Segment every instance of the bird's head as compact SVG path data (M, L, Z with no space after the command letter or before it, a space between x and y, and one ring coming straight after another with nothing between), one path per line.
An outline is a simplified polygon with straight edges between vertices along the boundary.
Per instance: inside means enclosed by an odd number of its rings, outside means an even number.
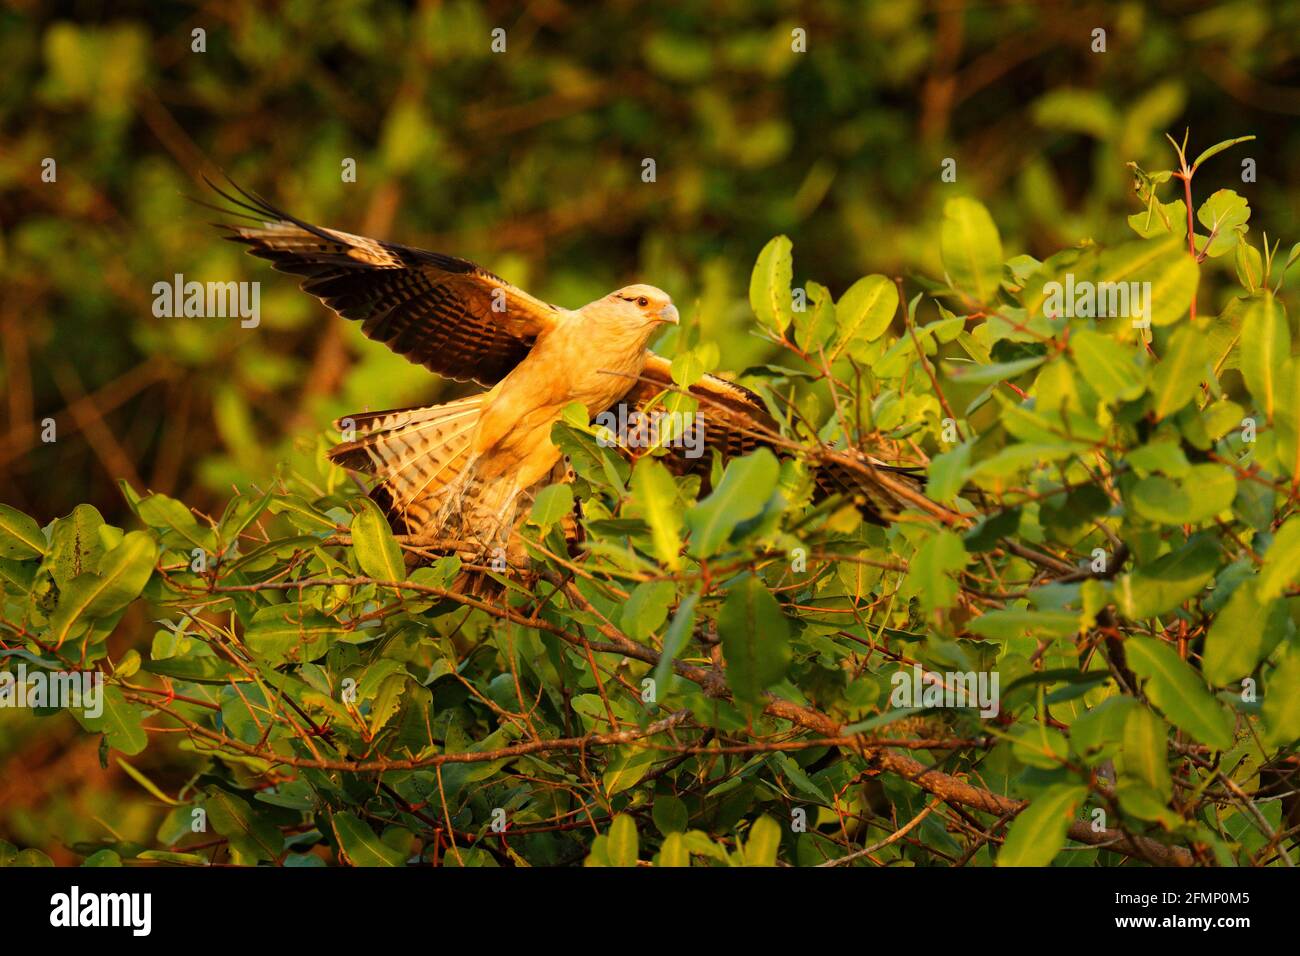
M678 325L679 315L668 294L653 286L642 284L635 284L616 290L597 303L601 306L600 312L632 328L645 327L649 333L663 324Z

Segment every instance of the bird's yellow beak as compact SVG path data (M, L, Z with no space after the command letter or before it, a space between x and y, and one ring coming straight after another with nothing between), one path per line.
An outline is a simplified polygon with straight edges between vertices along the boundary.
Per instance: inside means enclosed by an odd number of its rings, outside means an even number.
M658 313L658 321L669 324L679 325L679 315L678 311L674 305L670 303L662 308Z

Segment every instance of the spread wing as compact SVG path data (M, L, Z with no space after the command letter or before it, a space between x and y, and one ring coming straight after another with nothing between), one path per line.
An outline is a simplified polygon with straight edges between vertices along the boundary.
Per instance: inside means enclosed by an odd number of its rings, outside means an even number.
M882 464L853 449L817 454L811 464L816 489L814 499L819 501L837 493L854 502L866 520L882 524L907 507L924 504L925 500L919 493L920 482L913 469ZM688 390L699 402L698 416L702 419L705 448L718 450L724 460L748 454L760 447L769 447L782 458L796 452L794 445L780 435L779 426L758 395L748 389L712 375L706 375ZM676 388L670 375L671 361L651 352L641 377L624 398L630 407L642 412L661 393ZM685 447L669 447L663 463L676 474L696 473L708 481L712 456L709 452L692 458ZM798 453L806 457L811 453L800 449Z
M254 221L257 225L225 225L230 240L247 245L251 254L271 261L276 270L304 277L301 287L345 319L361 321L363 334L433 372L460 381L472 380L490 388L525 357L539 333L551 328L563 313L467 260L316 226L280 211L261 198L238 189L241 199L215 188L226 200L247 211L233 214Z

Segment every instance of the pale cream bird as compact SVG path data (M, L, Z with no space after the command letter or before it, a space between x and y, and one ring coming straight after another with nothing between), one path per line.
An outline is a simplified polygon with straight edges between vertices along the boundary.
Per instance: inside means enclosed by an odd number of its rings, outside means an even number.
M315 226L275 209L261 198L240 190L243 199L220 193L256 225L230 225L228 239L249 245L251 254L270 260L276 269L305 277L301 287L346 319L361 321L364 334L442 376L485 385L487 392L439 405L351 415L335 425L356 435L330 451L333 462L376 478L370 496L384 508L395 530L417 543L454 542L454 549L478 558L504 546L522 506L543 483L563 478L562 455L551 440L552 427L570 403L581 402L592 418L622 402L638 412L671 387L670 362L647 348L657 330L680 319L668 294L651 285L629 285L573 311L543 302L467 260ZM725 460L766 445L781 453L779 427L755 392L708 374L689 389L699 401L707 454L694 457L672 448L662 461L675 473L696 472L707 481L714 451ZM853 499L867 519L878 523L904 506L896 492L916 487L907 470L882 465L853 449L812 462L818 498L839 492Z

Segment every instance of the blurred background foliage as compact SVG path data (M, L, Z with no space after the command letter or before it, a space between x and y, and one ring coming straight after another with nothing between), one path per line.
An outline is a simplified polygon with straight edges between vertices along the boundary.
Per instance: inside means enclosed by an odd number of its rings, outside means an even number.
M15 3L0 11L0 269L0 498L45 522L89 501L115 524L129 520L117 478L212 509L237 488L267 483L278 462L312 459L330 419L348 412L441 400L456 390L376 345L210 229L200 174L220 170L309 221L470 257L547 300L575 307L627 281L653 281L682 305L684 336L718 343L724 370L738 371L766 357L745 297L755 254L777 232L794 240L796 285L813 275L837 295L864 273L942 276L937 237L945 200L963 193L981 198L996 219L1007 252L1043 256L1080 241L1129 238L1124 216L1138 210L1126 159L1156 170L1171 165L1164 133L1193 129L1191 151L1249 131L1259 138L1213 173L1250 200L1253 231L1294 238L1300 171L1300 4L1235 1L1096 4L717 0L671 4L533 2ZM28 734L29 717L0 721L0 835L72 860L48 835L67 841L102 837L103 805L112 801L114 827L132 829L132 812L105 784L147 797L123 774L89 775L97 746L69 721L65 733ZM260 280L261 326L243 330L236 319L155 318L151 288L179 273L192 280ZM1227 290L1211 270L1232 270L1231 260L1205 263L1200 298L1214 310ZM1258 182L1236 183L1241 155L1257 160ZM806 30L806 53L791 52L792 30ZM506 30L506 52L491 52L491 31ZM41 181L43 159L56 160L57 181ZM56 420L57 442L41 442L45 418ZM1106 30L1106 53L1092 52L1094 28ZM956 160L956 182L940 180L944 159ZM655 159L655 182L642 182L644 159ZM355 183L340 176L346 158L356 161ZM194 30L205 30L205 52L193 52ZM151 816L142 801L134 824L145 829Z

